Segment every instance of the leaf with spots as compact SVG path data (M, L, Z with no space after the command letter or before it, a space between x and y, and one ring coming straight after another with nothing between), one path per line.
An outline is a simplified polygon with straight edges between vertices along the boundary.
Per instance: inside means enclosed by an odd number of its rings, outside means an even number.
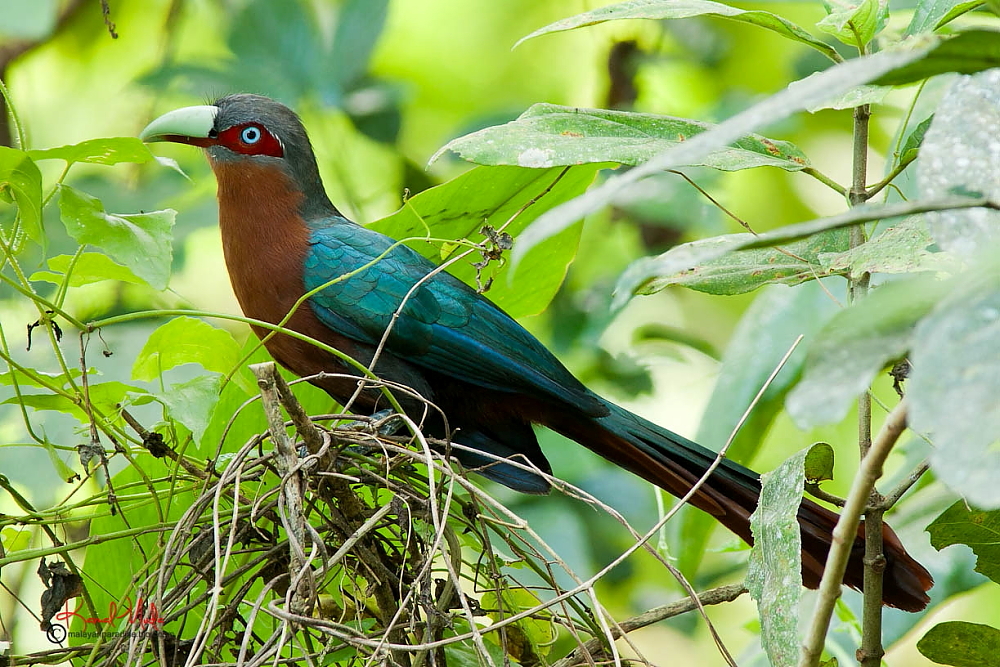
M504 125L490 127L451 141L432 157L432 162L449 150L472 162L483 165L510 165L534 168L613 162L633 166L641 164L656 155L713 127L708 123L675 117L622 111L577 108L548 104L536 104L515 120ZM763 166L773 166L790 171L798 171L810 166L806 157L794 144L751 134L726 147L715 150L690 166L706 166L726 171L733 171Z

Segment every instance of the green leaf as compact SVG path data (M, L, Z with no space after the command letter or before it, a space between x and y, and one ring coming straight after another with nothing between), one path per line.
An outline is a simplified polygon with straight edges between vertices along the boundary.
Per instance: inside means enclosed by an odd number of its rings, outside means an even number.
M195 442L200 444L203 436L211 421L213 411L218 403L222 379L217 375L203 375L181 383L172 384L164 392L154 394L157 400L164 404L170 417L179 422L191 431Z
M892 361L902 358L910 348L915 326L947 292L952 284L926 276L921 276L910 280L892 282L882 285L865 298L835 315L810 344L803 379L791 392L786 403L787 411L801 428L840 421L846 414L856 397L869 386L876 374Z
M982 4L982 0L919 0L910 22L902 36L906 37L927 32L931 32L944 25L960 15L970 11L976 7Z
M917 157L927 131L935 118L933 113L913 128L904 141L898 157L899 163L911 161Z
M814 482L824 481L833 479L835 455L833 447L829 443L821 442L817 442L810 447L804 461L804 476L807 481Z
M133 364L132 377L138 380L155 380L165 371L186 363L197 363L210 372L228 373L234 369L240 358L240 347L229 332L212 326L201 320L187 316L175 318L157 328L150 336Z
M484 240L480 230L486 224L498 230L527 203L551 189L516 217L504 230L515 237L541 213L583 192L593 179L599 164L571 168L560 178L563 168L541 170L515 167L478 167L446 183L424 191L413 197L397 212L372 224L371 228L397 239L418 238ZM545 308L557 291L576 252L580 229L575 227L535 248L531 261L525 262L510 276L510 264L494 262L483 271L482 280L494 279L487 297L514 317L536 314ZM465 250L465 246L451 245L443 249L439 243L418 242L407 244L437 263ZM476 268L471 265L483 258L477 252L449 267L448 272L476 287Z
M500 126L490 127L451 141L431 158L431 163L446 151L451 150L467 160L482 165L509 165L535 168L609 162L636 166L663 151L711 128L711 124L669 116L597 109L586 109L547 104L534 104L516 120ZM787 142L773 140L757 135L749 135L729 146L712 152L697 164L727 171L733 171L762 166L774 166L790 171L798 171L810 165L805 156L797 147Z
M708 260L687 269L662 274L657 272L658 267L673 265L668 256L672 253L687 253L692 248L706 246L725 246L735 241L757 238L750 234L740 234L706 239L675 247L660 257L664 262L638 261L639 270L629 267L625 274L633 286L632 291L639 294L652 294L675 284L710 294L731 295L746 293L767 284L786 284L793 285L828 275L818 261L819 254L842 252L849 247L849 235L845 229L827 231L781 248L765 248L734 251ZM639 272L643 267L652 272L644 275Z
M816 24L819 29L834 36L843 43L852 46L866 45L884 28L888 20L888 3L884 0L860 0L853 2L846 0L823 0L828 12L827 16Z
M144 163L153 159L153 155L142 141L134 137L118 137L92 139L76 144L53 148L32 150L27 153L33 160L60 159L66 161L68 165L79 162L106 165L113 165L121 163Z
M937 478L975 506L987 509L1000 508L1000 458L995 454L1000 434L1000 387L1000 265L993 261L975 266L963 274L954 291L921 321L914 334L910 358L913 368L908 384L910 405L909 422L916 431L932 434L934 443L929 460Z
M926 40L910 48L889 50L839 63L816 76L804 80L796 87L791 87L768 98L711 129L659 154L640 166L608 179L601 185L545 213L521 235L510 259L516 266L532 248L586 216L617 200L625 190L644 178L681 165L697 163L713 151L728 145L762 126L778 122L797 112L839 96L854 87L865 84L922 58L937 46L937 40ZM690 268L696 262L678 269Z
M14 404L19 403L37 410L49 410L65 413L73 416L83 423L90 423L86 412L76 403L63 395L46 393L47 394L22 394L20 400L16 396L5 400L3 404ZM118 406L130 392L143 393L143 389L114 381L89 385L89 395L91 403L99 412L108 415L115 413Z
M995 201L1000 201L1000 153L995 138L1000 135L1000 70L992 70L971 76L957 78L939 104L924 138L918 170L918 182L922 196L943 196L955 192L976 192ZM942 249L964 256L973 256L992 243L1000 240L1000 212L986 209L939 211L925 216L931 235ZM1000 56L1000 33L997 33L997 51Z
M515 47L528 40L546 34L595 25L608 21L626 19L652 19L657 20L689 18L699 16L717 17L746 23L770 30L792 40L808 45L835 61L841 60L839 56L831 46L814 37L797 25L772 13L758 10L744 10L708 0L630 0L617 4L599 8L558 21L533 32L519 41Z
M113 214L106 212L102 203L96 198L65 185L60 185L60 209L61 217L69 235L80 244L89 244L103 249L114 258L155 289L165 289L169 278L172 258L171 233L176 211L168 210L137 214Z
M915 216L906 219L891 227L885 228L882 232L865 243L841 253L829 255L820 255L819 260L824 272L849 273L859 275L865 272L872 273L899 274L927 271L943 271L956 266L955 258L948 253L932 253L926 249L935 242L931 238L922 219Z
M917 649L926 657L935 663L960 667L1000 667L1000 630L990 626L963 621L945 621L931 628L917 643Z
M836 310L836 305L821 288L817 281L792 288L779 286L765 288L743 315L726 348L717 380L694 440L717 451L724 445L761 388L801 333L810 338ZM750 461L759 450L766 432L775 418L784 409L785 395L798 379L805 359L805 345L799 345L767 388L730 446L727 455L737 461ZM685 573L694 573L706 550L707 538L718 522L703 513L684 508L683 520L678 523L679 565Z
M798 613L802 585L801 570L801 536L796 514L802 501L803 465L808 450L802 450L788 459L773 471L761 476L762 489L759 503L750 520L754 541L749 563L746 584L751 596L757 601L761 626L761 641L773 666L782 667L797 664L799 649L797 629Z
M881 85L901 85L918 82L936 75L953 72L963 74L971 74L994 68L1000 67L1000 32L980 29L963 32L942 41L925 53L921 46L916 46L912 53L921 53L919 57L913 58L907 63L875 78L874 83ZM925 39L925 43L933 43Z
M7 554L29 548L32 541L32 530L25 525L21 525L16 527L10 526L4 527L0 532L0 544L2 544L4 553Z
M932 546L939 551L956 543L969 546L978 559L974 570L1000 584L1000 511L994 510L990 511L972 508L963 501L957 501L934 520L927 528Z
M879 104L893 88L886 86L862 85L850 89L843 93L833 96L818 103L809 106L806 110L812 113L826 109L840 110L845 109L852 109L865 104ZM823 72L817 72L802 80L794 82L788 86L792 89L812 77L819 76Z
M74 255L60 255L49 258L47 263L51 271L37 271L29 277L31 281L44 281L56 284L62 284L68 271L72 268L68 283L70 287L77 287L106 280L112 280L140 284L144 284L143 280L139 278L130 270L126 267L116 263L107 256L101 253L84 252L78 257L76 263L72 262Z
M41 173L31 158L25 152L0 145L0 193L9 192L18 206L21 227L28 238L44 247L45 241L41 215L42 199Z

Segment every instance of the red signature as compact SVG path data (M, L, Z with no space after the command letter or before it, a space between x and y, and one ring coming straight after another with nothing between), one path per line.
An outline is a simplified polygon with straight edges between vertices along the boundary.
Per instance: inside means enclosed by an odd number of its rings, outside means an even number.
M55 617L56 621L67 621L73 618L80 619L85 625L92 624L98 625L112 623L121 619L127 619L129 624L134 625L161 627L166 620L159 615L156 603L146 604L145 600L140 597L135 607L131 603L130 598L126 598L125 604L120 606L115 600L109 603L108 613L107 617L87 617L75 611L70 611L67 604L66 609L57 613Z

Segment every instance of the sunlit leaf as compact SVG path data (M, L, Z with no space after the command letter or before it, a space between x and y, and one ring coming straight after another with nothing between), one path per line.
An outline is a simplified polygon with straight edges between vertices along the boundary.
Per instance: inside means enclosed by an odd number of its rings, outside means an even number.
M240 359L240 347L229 332L212 326L201 320L187 316L174 318L154 331L149 337L133 364L132 377L139 380L152 380L158 378L163 372L185 363L197 363L210 372L229 373Z
M27 237L43 246L45 242L41 216L42 191L41 186L41 173L31 158L22 151L0 145L0 192L8 191L17 204L20 215L20 224Z
M615 162L635 166L663 151L711 128L710 124L683 118L612 110L585 109L548 104L535 104L516 120L501 126L490 127L454 140L438 151L431 162L449 149L469 161L484 165L510 165L535 168L609 162ZM749 135L727 147L714 151L697 164L732 171L762 166L774 166L790 171L797 171L809 166L808 160L798 148L788 142L772 140L758 135Z
M570 168L561 178L562 167L544 170L513 167L478 167L442 185L424 191L413 197L397 212L372 224L371 228L397 239L417 238L486 240L480 230L486 225L498 230L513 217L512 223L503 230L515 237L543 212L583 192L593 179L599 164ZM580 229L576 227L536 248L530 262L523 262L511 276L509 264L493 261L479 277L482 282L493 278L492 286L486 293L487 297L515 317L538 313L549 303L563 280L569 263L575 255ZM484 259L475 251L471 256L449 267L448 271L472 286L477 286L477 269L471 265ZM409 245L437 263L465 250L465 245L449 246L446 256L442 257L440 243L409 242ZM536 202L514 217L525 204L539 196Z
M848 0L823 0L829 14L816 24L819 29L832 35L844 44L855 46L868 44L886 25L888 18L888 3L884 0L859 0L855 3Z
M62 284L68 271L72 269L68 283L72 288L107 280L113 280L140 284L145 282L126 267L116 263L103 253L83 252L73 264L73 255L60 255L48 258L47 263L51 271L39 271L32 274L29 280L36 281L44 281L56 284Z
M62 220L70 236L80 244L88 244L101 248L155 289L165 289L169 277L172 258L172 238L171 233L176 213L172 209L136 214L114 214L106 212L100 200L63 184L60 188L60 211Z
M932 31L949 22L958 16L967 12L982 4L982 0L918 0L912 18L904 33L904 37Z
M819 256L819 261L825 271L848 272L858 276L865 272L872 273L898 274L925 271L941 271L956 267L955 258L948 253L931 252L927 250L933 243L921 218L913 216L885 229L865 243L840 253Z
M100 138L89 140L76 144L53 148L28 151L29 156L35 160L60 159L72 164L77 162L107 165L113 165L121 163L144 163L153 159L153 156L145 144L135 137L118 137L114 138Z
M1000 67L1000 32L980 29L966 31L941 41L926 52L921 46L915 46L911 53L920 55L874 79L874 83L881 85L901 85L917 82L936 75L947 73L971 74L994 68ZM931 40L925 37L923 43L934 44Z
M558 21L533 32L519 41L517 45L532 38L547 34L600 24L606 21L628 19L653 19L657 20L690 18L700 16L718 17L746 23L773 31L785 37L810 46L834 60L840 59L834 49L790 21L769 12L757 10L745 10L709 0L630 0L617 4L599 8Z

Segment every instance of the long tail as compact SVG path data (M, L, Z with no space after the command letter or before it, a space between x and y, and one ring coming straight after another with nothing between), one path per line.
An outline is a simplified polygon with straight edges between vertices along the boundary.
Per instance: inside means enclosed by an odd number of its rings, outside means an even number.
M685 495L715 460L717 454L608 402L610 415L595 419L567 419L550 426L615 463L678 497ZM752 543L749 516L756 508L760 492L759 474L724 458L721 464L690 500L691 504L708 513L748 543ZM907 553L891 528L883 523L884 552L886 559L883 588L883 604L913 612L922 610L930 602L926 591L934 584L930 573ZM802 571L804 584L812 589L819 586L838 515L805 498L797 514L802 533ZM862 524L853 547L844 580L850 586L859 590L863 583L864 528Z

